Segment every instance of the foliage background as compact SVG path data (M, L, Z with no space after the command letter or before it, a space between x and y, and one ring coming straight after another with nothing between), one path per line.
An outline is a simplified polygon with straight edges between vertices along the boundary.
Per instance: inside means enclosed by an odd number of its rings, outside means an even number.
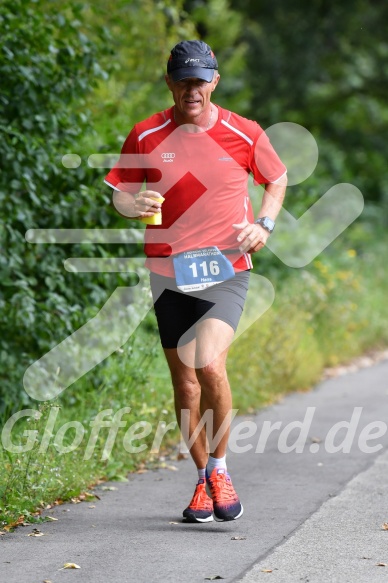
M221 82L217 89L216 103L258 121L265 128L280 121L298 122L312 132L319 145L320 160L314 174L302 184L289 188L285 207L298 217L329 188L338 182L353 182L362 192L367 203L364 212L352 227L303 271L288 269L266 249L255 260L255 269L276 284L276 301L270 312L232 347L229 365L237 406L250 411L290 389L306 388L318 380L324 366L335 364L369 349L388 344L386 249L387 206L388 108L386 97L388 69L386 28L388 5L361 0L332 3L319 0L260 1L246 0L119 0L112 5L105 0L91 2L70 0L4 0L0 6L0 166L0 412L5 420L23 406L39 407L26 396L21 382L25 368L96 314L117 285L131 285L126 274L71 274L64 271L63 260L70 256L128 256L125 246L30 245L24 238L30 228L81 228L138 226L116 216L111 207L109 190L102 183L104 171L88 168L87 157L92 153L117 152L133 124L172 103L164 81L165 64L171 47L181 39L200 38L212 45L220 64ZM138 341L123 347L125 358L117 354L76 383L58 401L62 409L58 423L77 418L89 419L102 407L120 408L130 401L134 415L129 420L171 417L173 406L168 375L156 338L155 320L150 314L138 334ZM20 499L30 513L40 498L66 497L97 477L121 475L138 463L116 450L109 461L84 464L75 456L66 458L68 463L61 465L53 446L43 461L34 450L23 460L4 452L2 501L6 521L21 512ZM82 163L78 168L65 169L61 157L69 152L81 155ZM250 346L260 347L260 358L252 358ZM37 473L28 473L36 462Z

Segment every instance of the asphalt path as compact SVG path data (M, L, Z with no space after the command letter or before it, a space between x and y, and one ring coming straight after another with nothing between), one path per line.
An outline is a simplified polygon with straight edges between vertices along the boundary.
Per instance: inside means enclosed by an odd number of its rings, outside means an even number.
M182 522L182 512L192 496L197 473L190 459L173 463L179 471L165 469L130 475L127 483L104 484L95 490L102 500L57 506L46 512L59 520L38 525L44 536L38 537L28 536L36 525L21 527L0 537L0 582L26 583L78 581L84 583L170 582L197 583L216 576L227 582L252 583L256 581L334 583L388 581L388 531L381 528L388 520L387 487L388 361L374 366L323 382L310 392L293 394L255 416L235 418L227 467L244 506L244 514L239 520L227 523L187 524ZM80 569L61 569L66 562L79 564ZM116 490L102 489L111 486Z

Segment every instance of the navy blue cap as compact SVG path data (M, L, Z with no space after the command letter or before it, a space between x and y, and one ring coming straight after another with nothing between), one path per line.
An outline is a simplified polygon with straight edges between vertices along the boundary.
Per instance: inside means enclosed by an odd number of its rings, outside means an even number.
M215 56L209 45L202 41L196 40L190 41L183 41L179 43L172 49L167 65L167 72L171 77L173 81L177 81L191 77L202 79L208 82L212 81L215 69L218 69L218 64Z

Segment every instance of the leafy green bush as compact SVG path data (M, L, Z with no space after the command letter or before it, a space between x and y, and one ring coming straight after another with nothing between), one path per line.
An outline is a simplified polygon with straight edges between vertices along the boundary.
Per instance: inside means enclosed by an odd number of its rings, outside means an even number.
M77 248L27 244L24 233L31 228L71 228L109 225L114 215L107 212L109 200L93 172L82 167L70 170L63 167L61 161L63 155L77 150L78 142L89 129L85 98L98 79L105 75L98 62L105 50L105 32L101 29L99 42L89 40L82 14L82 5L68 0L60 3L41 0L7 0L0 5L0 76L3 84L0 105L0 156L2 167L0 175L0 278L3 285L0 296L0 354L2 365L0 375L0 402L4 408L7 403L11 405L26 396L21 389L21 379L27 365L84 322L84 309L92 296L94 304L105 300L107 282L105 277L75 276L64 272L62 263L67 254L77 255Z

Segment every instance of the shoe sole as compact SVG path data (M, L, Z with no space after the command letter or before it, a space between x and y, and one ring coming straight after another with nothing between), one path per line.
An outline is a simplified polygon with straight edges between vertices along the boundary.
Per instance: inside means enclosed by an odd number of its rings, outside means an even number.
M242 504L241 506L241 510L239 514L237 516L228 518L218 518L215 513L214 515L214 519L218 522L220 522L236 520L242 516L244 510Z
M208 516L210 517L204 518L199 518L191 516L184 516L185 521L191 523L204 523L208 522L213 521L213 515Z

